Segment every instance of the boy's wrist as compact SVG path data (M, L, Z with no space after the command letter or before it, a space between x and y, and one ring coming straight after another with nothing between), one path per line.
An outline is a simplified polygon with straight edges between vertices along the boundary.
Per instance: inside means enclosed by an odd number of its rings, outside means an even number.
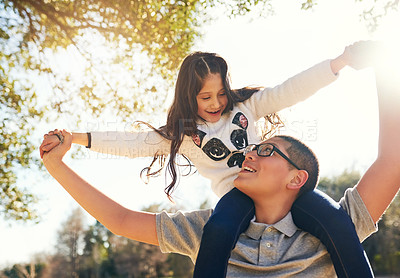
M45 154L43 158L43 163L45 167L49 170L49 172L53 169L55 169L63 163L62 161L62 157L59 157L53 154L49 153L47 154Z

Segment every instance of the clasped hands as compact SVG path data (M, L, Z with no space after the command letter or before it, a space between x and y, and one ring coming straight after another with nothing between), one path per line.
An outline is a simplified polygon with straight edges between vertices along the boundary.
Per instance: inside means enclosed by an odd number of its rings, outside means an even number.
M55 129L54 131L51 131L44 135L44 139L40 147L40 156L44 163L49 159L57 159L61 160L65 154L71 148L72 140L72 134L68 131L64 129L62 130Z

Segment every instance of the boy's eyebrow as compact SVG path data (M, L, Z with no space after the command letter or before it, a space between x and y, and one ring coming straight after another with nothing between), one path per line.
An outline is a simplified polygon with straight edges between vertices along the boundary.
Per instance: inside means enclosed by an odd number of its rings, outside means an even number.
M263 143L267 143L271 145L272 145L280 150L282 148L275 143L269 142L265 142Z

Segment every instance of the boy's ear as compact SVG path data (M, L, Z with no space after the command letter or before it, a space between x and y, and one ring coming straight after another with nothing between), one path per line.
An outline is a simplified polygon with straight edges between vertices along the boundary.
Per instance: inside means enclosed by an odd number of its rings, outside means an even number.
M290 189L299 189L305 184L308 179L309 176L307 171L305 170L298 170L298 171L295 177L287 184L287 188Z

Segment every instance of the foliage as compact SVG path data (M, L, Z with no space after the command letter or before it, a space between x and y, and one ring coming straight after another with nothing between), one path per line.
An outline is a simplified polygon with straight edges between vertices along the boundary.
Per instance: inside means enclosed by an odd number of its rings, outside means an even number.
M89 114L98 115L104 112L106 108L122 117L143 110L144 106L158 108L148 103L156 97L157 86L162 92L169 85L181 58L187 54L198 34L197 27L205 19L197 1L114 1L44 1L19 0L17 1L0 1L0 111L1 123L0 138L2 155L0 159L2 166L0 174L1 186L0 204L5 218L26 220L35 219L35 213L28 207L34 200L33 196L17 187L17 173L20 168L26 168L34 164L39 165L39 161L33 158L32 152L37 146L32 143L32 132L43 117L46 108L76 116L72 121L78 121L82 111L89 111ZM41 92L37 94L33 79L46 77L52 93ZM78 55L77 59L64 59L62 67L54 66L62 49ZM73 73L59 70L68 66ZM145 80L155 81L157 76L160 81L150 83ZM122 78L112 79L119 74Z
M35 122L43 116L43 111L36 108L37 104L36 95L27 91L31 84L25 79L13 79L13 66L19 62L19 58L6 53L0 43L0 147L1 154L0 159L0 212L5 219L14 219L18 220L35 219L37 218L36 212L27 208L29 205L35 202L35 197L27 190L16 186L16 182L17 178L16 173L18 169L25 168L38 168L39 163L37 159L32 158L31 154L36 147L30 140L31 131L33 130Z
M394 10L398 11L397 10L399 5L399 0L389 0L391 1L383 0L375 0L375 2L373 5L369 6L365 9L361 15L361 16L366 23L368 28L371 32L375 31L383 17L384 17L389 13ZM363 0L355 0L358 2L363 2Z
M6 269L2 275L0 271L0 277L19 278L28 278L43 277L44 273L43 270L45 269L45 265L42 263L38 263L36 264L33 263L25 265L17 264L13 266L9 269Z
M70 1L52 0L0 0L0 153L0 211L4 219L24 220L38 220L38 215L34 208L36 198L21 184L17 174L30 169L40 168L40 162L33 154L39 138L34 133L45 118L45 114L54 121L57 116L64 115L73 124L86 119L86 129L96 129L97 123L88 123L87 116L111 115L112 121L137 119L138 113L160 111L173 82L180 61L191 49L196 39L201 36L200 25L212 19L209 10L216 7L226 11L227 17L244 15L253 10L259 10L261 14L271 14L273 10L273 0L186 0L182 1L168 0L113 1L105 0ZM398 0L389 1L377 0L371 7L367 8L363 16L374 27L388 11L398 6ZM317 0L303 0L299 8L306 10L313 8L318 4Z
M172 87L174 75L182 58L187 55L199 35L199 26L210 19L204 9L213 4L213 0L159 1L149 0L135 1L125 0L116 2L107 0L95 1L17 0L0 0L0 119L1 125L0 136L1 162L0 177L0 204L2 215L5 219L26 220L38 219L36 212L33 208L34 197L18 183L17 174L26 169L40 166L40 162L33 154L33 150L37 148L34 131L44 118L44 113L52 118L62 115L67 115L70 122L77 123L83 118L89 115L96 117L106 113L113 116L112 120L136 118L137 113L159 111L165 100L166 92ZM248 10L259 1L231 1L232 14L235 14L235 2L240 3L241 9Z
M79 277L80 261L80 254L83 247L84 229L84 223L82 211L78 208L76 208L62 226L61 230L58 232L58 236L56 248L56 254L51 259L51 263L52 267L50 273L50 277Z
M340 175L332 177L322 177L319 182L318 189L323 191L335 200L339 201L344 194L345 190L352 187L356 185L360 178L359 172L352 170L345 170Z

